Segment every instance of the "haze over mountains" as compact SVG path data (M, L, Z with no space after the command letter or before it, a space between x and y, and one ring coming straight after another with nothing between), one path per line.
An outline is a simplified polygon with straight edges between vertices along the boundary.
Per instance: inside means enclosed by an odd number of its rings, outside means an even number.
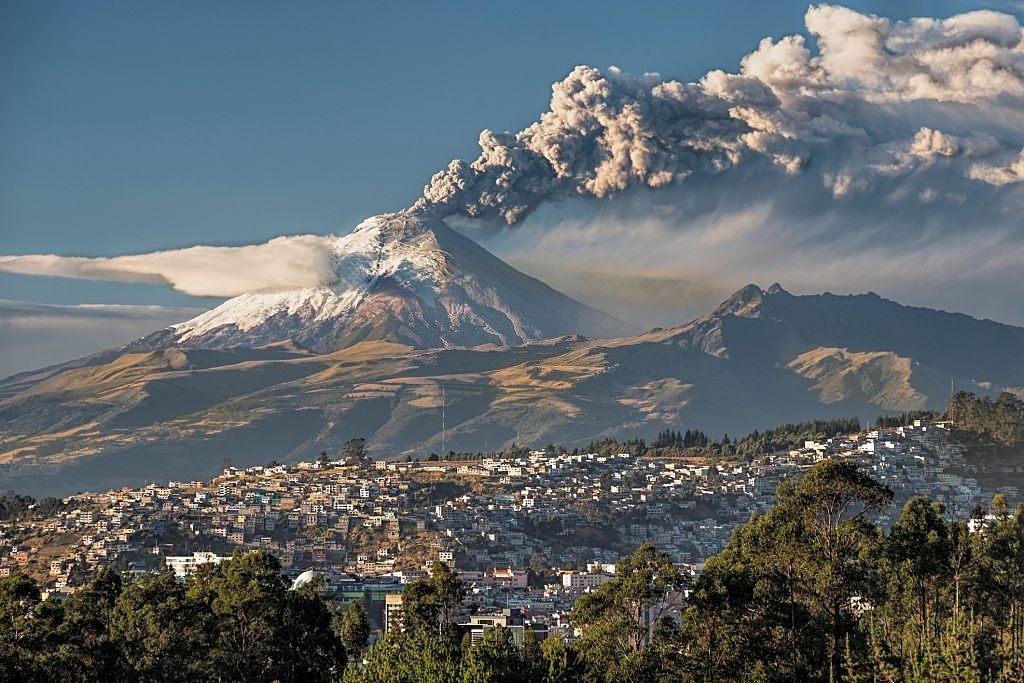
M1024 388L1024 329L962 315L900 305L872 294L795 296L776 284L766 290L748 284L709 314L676 327L632 335L629 326L525 276L429 215L404 212L371 218L333 247L341 277L335 286L241 295L214 310L121 347L0 382L0 486L41 494L209 476L221 468L226 457L239 466L313 457L322 450L337 451L349 437L365 436L374 456L394 458L445 450L488 450L508 444L578 443L605 436L649 437L666 426L700 428L712 434L733 433L811 417L861 415L943 406L952 385L983 392Z

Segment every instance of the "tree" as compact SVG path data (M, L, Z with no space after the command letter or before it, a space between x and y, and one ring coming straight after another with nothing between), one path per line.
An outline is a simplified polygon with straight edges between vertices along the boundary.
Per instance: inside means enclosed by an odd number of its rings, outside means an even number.
M543 556L535 550L531 555L528 566L528 568L537 574L541 574L545 572L547 568L547 564L544 560Z
M39 605L41 597L38 586L29 578L21 574L13 574L0 580L0 680L8 681L31 680L36 677L37 671L35 656L40 648L41 635L38 630L38 620L34 618L35 609Z
M326 603L319 594L321 584L312 581L295 590L288 591L286 595L285 611L281 618L280 633L284 654L277 666L279 678L284 681L302 681L332 680L346 668L347 656L342 642L331 629L331 613Z
M343 646L330 630L330 611L314 584L290 591L288 582L280 575L277 560L264 553L237 554L220 565L203 565L196 578L181 584L169 572L124 585L121 575L106 567L68 599L39 601L39 589L28 578L16 577L0 580L0 680L130 680L147 681L198 680L247 681L252 680L306 681L332 680L346 665Z
M994 638L1000 649L1004 676L1008 670L1024 675L1024 510L1019 505L1015 512L999 518L982 533L978 535L976 552L977 572L976 587L972 594L975 601L973 612L986 616L995 629Z
M708 561L695 587L682 629L691 644L686 651L692 666L714 678L764 676L793 680L827 678L834 680L841 672L847 636L860 639L852 606L854 597L866 591L868 568L862 555L878 540L879 531L868 517L887 507L893 493L874 480L851 461L828 461L816 464L800 480L784 482L778 489L775 507L736 531L726 550Z
M13 491L8 491L0 497L0 520L15 519L21 519L30 516L36 503L35 499L30 496L17 494Z
M958 432L966 440L973 440L981 446L1012 447L1024 444L1024 400L1008 392L1003 392L993 401L988 397L978 397L973 393L961 391L956 393L951 399L947 412L948 418L953 421Z
M527 681L540 681L544 679L544 663L541 646L532 627L525 627L523 631L523 641L520 655L521 661L520 666L522 680Z
M361 602L355 601L348 606L341 619L340 630L341 639L347 652L351 655L356 655L366 649L370 633L370 627L366 612Z
M782 487L773 514L798 520L798 525L790 528L798 533L804 542L804 548L821 562L820 570L811 576L811 591L818 611L828 625L827 648L829 678L834 680L839 674L845 637L851 629L850 610L851 600L862 588L864 568L857 562L861 550L876 537L877 529L867 518L869 514L879 512L889 505L893 496L892 491L873 479L852 461L826 460L812 467L801 481L792 488Z
M402 595L402 613L403 625L407 628L427 627L440 630L452 624L455 610L460 606L465 594L459 574L442 562L435 562L430 575L427 579L411 582L404 587Z
M110 635L109 624L115 605L121 594L123 586L121 576L109 566L98 571L94 578L65 602L59 624L51 637L60 643L51 668L55 663L63 670L64 676L78 680L111 680L117 677L117 644Z
M525 677L520 654L511 633L507 628L498 626L486 629L482 641L469 650L462 667L462 683L468 683L528 683L529 679Z
M547 683L570 683L580 680L584 674L584 669L575 652L562 638L548 637L541 645L542 667L543 675L541 679Z
M656 663L650 662L645 647L649 641L652 625L657 623L668 604L671 593L679 591L683 588L683 580L666 553L657 551L651 543L645 543L629 556L620 559L616 568L616 577L593 592L580 597L573 608L572 619L583 631L579 641L580 651L590 670L604 672L604 678L611 681L626 680L645 676Z
M891 528L886 545L886 553L895 566L906 571L917 592L917 608L915 618L919 632L918 652L923 652L926 644L935 634L928 630L929 621L937 628L939 620L934 613L938 600L937 592L948 583L950 549L949 529L944 518L945 509L942 505L922 496L916 496L906 503L900 518Z
M1008 517L1010 513L1010 506L1004 494L1000 492L995 494L992 499L991 506L993 513L997 518L1004 519Z
M117 644L122 662L119 668L123 671L133 671L141 680L154 681L209 678L216 674L206 667L206 659L203 655L211 646L202 616L188 599L184 585L178 582L172 573L165 572L152 579L128 585L118 598L110 615L110 634Z
M330 613L325 603L318 597L316 584L308 584L297 590L289 590L289 583L279 574L280 565L274 557L262 551L246 554L236 552L231 561L202 566L187 592L189 599L198 603L211 618L211 647L209 658L219 674L234 680L329 680L334 672L340 672L345 663L344 649L330 627Z
M369 457L365 446L366 442L365 438L360 437L351 439L346 442L343 453L344 461L349 465L356 465L361 463Z
M344 683L456 683L460 680L461 668L461 655L459 643L428 628L417 628L402 630L391 630L367 650L364 665L351 665L345 670Z

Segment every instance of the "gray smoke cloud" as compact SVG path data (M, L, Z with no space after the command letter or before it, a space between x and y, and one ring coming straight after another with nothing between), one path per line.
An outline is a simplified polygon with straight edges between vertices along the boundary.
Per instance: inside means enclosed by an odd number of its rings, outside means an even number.
M713 70L693 84L667 80L653 73L633 77L618 70L579 66L553 87L550 107L535 123L516 133L483 131L479 137L481 156L469 163L455 159L426 185L420 206L475 218L499 217L509 224L517 223L548 198L575 196L602 198L637 186L659 188L745 166L786 177L811 172L835 198L847 197L935 165L967 182L1003 186L1024 182L1022 98L1024 94L1024 44L1021 26L1013 16L992 11L976 11L944 19L921 18L899 23L836 6L817 5L806 11L806 27L817 43L816 55L801 35L765 39L743 59L739 74Z
M899 22L831 5L816 5L805 13L808 39L801 35L765 39L742 59L738 74L715 70L690 83L581 66L553 86L549 110L520 132L480 134L481 155L470 163L456 160L432 178L419 205L442 213L521 269L612 313L643 324L672 324L704 312L745 282L780 282L793 291L877 292L906 303L957 310L1019 324L1024 322L1024 155L1024 33L1016 17L992 11L969 12L944 19L922 18Z

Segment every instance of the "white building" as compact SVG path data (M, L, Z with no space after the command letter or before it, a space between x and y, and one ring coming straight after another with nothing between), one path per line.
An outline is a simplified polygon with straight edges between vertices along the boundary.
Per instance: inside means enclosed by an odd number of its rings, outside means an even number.
M601 573L579 572L567 572L562 575L563 587L571 590L578 591L595 588L615 578L610 575Z
M211 563L218 564L231 558L227 556L219 556L211 552L196 552L191 556L170 556L166 558L166 564L173 570L176 577L181 578L191 575L199 565Z

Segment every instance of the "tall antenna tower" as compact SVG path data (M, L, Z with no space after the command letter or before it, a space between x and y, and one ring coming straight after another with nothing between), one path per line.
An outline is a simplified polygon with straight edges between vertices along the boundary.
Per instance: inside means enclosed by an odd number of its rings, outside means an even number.
M442 406L441 407L441 423L442 453L441 455L443 459L446 452L445 443L446 421L446 402L445 387L442 382L441 387Z

